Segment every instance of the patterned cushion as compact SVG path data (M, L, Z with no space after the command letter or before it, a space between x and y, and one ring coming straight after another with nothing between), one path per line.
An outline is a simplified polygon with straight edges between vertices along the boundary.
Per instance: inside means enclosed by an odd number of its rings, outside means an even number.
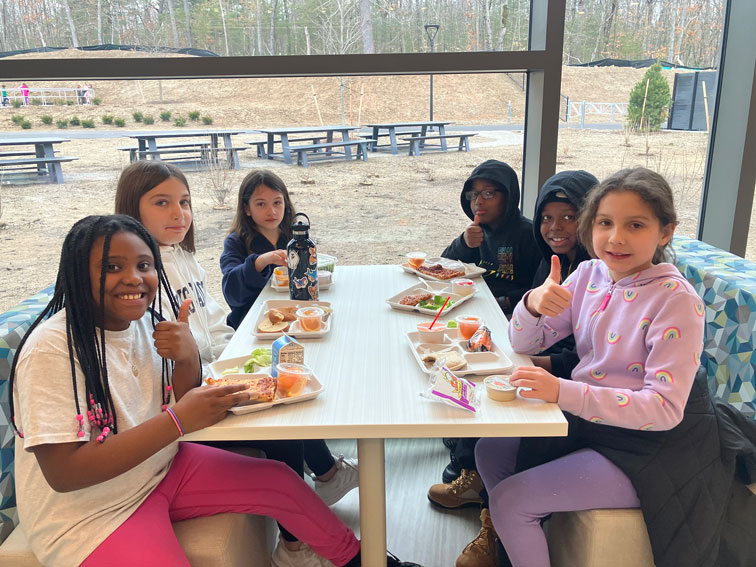
M756 419L756 357L753 352L756 347L756 264L702 242L677 235L673 242L677 267L690 282L703 299L706 307L706 325L702 363L706 364L712 393L718 398L731 404L746 415Z
M7 312L0 314L0 478L0 543L10 534L18 521L16 508L14 484L14 434L9 420L8 381L13 358L21 340L39 314L52 297L54 286L50 286L34 296L25 300Z

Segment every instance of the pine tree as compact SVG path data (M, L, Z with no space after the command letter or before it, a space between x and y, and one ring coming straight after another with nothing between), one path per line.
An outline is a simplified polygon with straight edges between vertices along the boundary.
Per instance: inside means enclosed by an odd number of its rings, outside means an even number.
M671 103L671 97L668 83L662 74L661 64L656 63L647 70L641 81L637 83L631 91L628 109L628 124L635 129L644 129L648 126L650 130L658 130L666 120ZM643 112L643 124L641 124L641 116ZM646 87L648 82L648 91L646 96ZM644 110L644 94L646 97Z

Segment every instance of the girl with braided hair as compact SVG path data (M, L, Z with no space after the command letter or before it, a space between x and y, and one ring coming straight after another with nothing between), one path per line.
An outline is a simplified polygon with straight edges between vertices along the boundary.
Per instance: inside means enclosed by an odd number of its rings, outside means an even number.
M360 566L360 545L354 534L288 466L275 461L251 458L207 446L177 442L182 435L219 422L231 407L248 398L243 386L199 387L201 369L197 348L188 326L189 300L182 303L173 321L165 321L159 306L168 287L157 244L139 222L125 215L86 217L75 224L64 241L54 296L20 344L10 375L11 416L19 438L15 445L17 489L19 517L32 549L43 565L185 566L189 563L173 532L171 522L228 512L272 515L321 556L337 565ZM409 565L390 558L388 565Z

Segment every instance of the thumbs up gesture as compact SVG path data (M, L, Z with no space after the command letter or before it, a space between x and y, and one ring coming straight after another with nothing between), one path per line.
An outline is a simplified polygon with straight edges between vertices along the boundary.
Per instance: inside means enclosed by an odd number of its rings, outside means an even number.
M482 244L484 237L483 231L479 224L479 216L475 215L473 223L466 228L463 237L466 245L471 248L477 248Z
M180 362L197 357L197 347L189 327L189 315L192 299L186 299L180 306L179 313L176 321L162 321L156 324L153 334L154 344L158 353L161 357Z
M541 315L552 316L556 316L560 314L570 306L572 295L567 289L561 286L561 268L559 258L556 254L551 257L551 268L548 276L542 285L532 290L526 297L525 306L532 315L536 316Z

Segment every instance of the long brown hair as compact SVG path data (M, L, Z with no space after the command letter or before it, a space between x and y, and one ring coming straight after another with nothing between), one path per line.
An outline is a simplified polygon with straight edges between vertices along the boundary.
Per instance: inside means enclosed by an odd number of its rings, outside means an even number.
M597 257L592 242L593 225L600 201L610 192L623 192L628 191L636 193L652 210L663 228L670 224L674 226L678 224L673 195L669 185L663 176L649 169L641 167L634 167L621 170L607 178L592 189L587 196L579 217L578 238L592 257ZM674 258L674 253L670 247L671 239L667 244L657 247L652 260L653 265Z
M140 160L130 165L123 170L119 179L115 199L115 213L128 215L140 221L139 204L142 196L169 178L174 178L181 182L189 192L189 184L183 172L177 167L171 164L156 160ZM191 253L195 253L194 228L194 219L191 224L183 240L179 246Z
M281 178L270 170L253 170L243 180L239 189L236 213L229 233L237 233L245 245L248 254L254 251L252 247L252 242L259 232L258 228L251 217L245 213L245 208L254 192L259 186L264 185L282 194L284 199L284 215L279 227L282 234L289 240L292 236L291 225L295 211L285 184Z

